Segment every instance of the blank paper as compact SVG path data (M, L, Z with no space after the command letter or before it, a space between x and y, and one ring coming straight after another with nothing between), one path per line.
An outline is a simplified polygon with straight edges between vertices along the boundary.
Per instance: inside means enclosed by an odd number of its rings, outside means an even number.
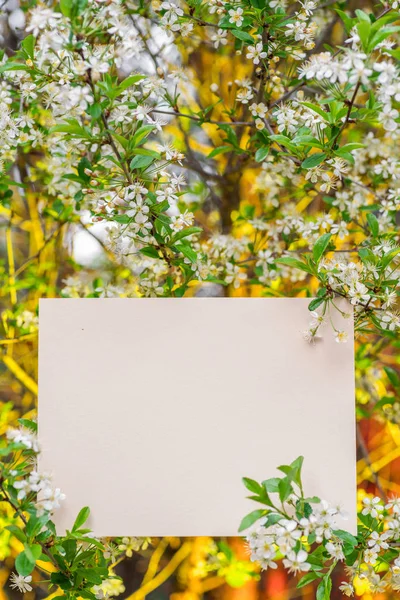
M67 496L54 518L60 532L71 527L79 510L87 504L91 509L89 524L97 536L235 536L242 516L260 506L245 498L248 493L240 480L244 475L260 481L278 475L275 467L292 462L299 454L304 456L304 486L307 495L316 495L333 503L341 503L351 516L341 527L356 532L356 475L353 332L352 319L345 319L336 310L330 315L336 327L349 333L349 343L336 343L330 323L323 328L323 339L314 345L307 343L302 336L311 318L307 307L311 299L222 298L156 299L40 299L39 372L39 439L42 450L39 469L52 472L54 482Z

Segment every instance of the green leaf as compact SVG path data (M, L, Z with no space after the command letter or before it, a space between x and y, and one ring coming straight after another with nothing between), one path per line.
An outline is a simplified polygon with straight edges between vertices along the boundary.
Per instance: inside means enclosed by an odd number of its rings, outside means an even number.
M60 0L59 6L62 14L67 17L71 17L72 14L73 2L72 0Z
M375 215L371 212L366 216L369 227L373 237L377 237L379 233L379 223Z
M376 402L373 408L375 410L382 408L387 405L392 405L396 402L396 398L394 397L385 396L380 399L380 400Z
M94 538L91 538L86 535L79 536L75 535L76 539L85 543L85 545L88 544L94 545L96 547L101 550L104 550L104 545L99 541Z
M391 367L386 366L385 365L384 370L390 382L395 389L400 389L400 378L396 370Z
M127 150L129 146L129 142L125 137L114 132L112 132L112 137L116 139L121 145L124 149L125 150Z
M212 158L218 155L223 154L227 152L232 151L232 147L230 146L220 146L218 147L213 149L207 156L207 158Z
M40 544L35 544L29 545L27 543L24 547L24 551L29 561L35 563L37 559L38 560L41 555L42 551Z
M98 585L102 583L102 579L101 575L97 574L95 570L94 569L90 569L78 568L76 571L78 575L82 576L83 579L93 584Z
M154 125L144 125L137 130L132 138L131 142L133 146L133 147L137 146L146 138L147 138L154 129Z
M227 137L227 138L223 140L228 142L237 149L240 149L236 133L233 128L233 127L227 124L220 124L219 127L222 130L226 133Z
M350 33L355 21L355 19L350 18L346 13L339 9L335 9L336 12L342 20L346 29L347 33Z
M316 263L318 264L322 256L326 250L329 244L332 234L330 233L326 233L321 236L316 242L313 248L313 256Z
M304 458L303 456L299 456L289 465L291 470L289 473L290 478L298 485L300 486L301 484L301 475L302 467L304 462Z
M265 527L268 527L277 523L284 518L282 517L284 516L274 513L268 513L267 515L267 519L265 525Z
M325 575L321 581L317 589L316 596L316 600L329 600L332 587L332 582L331 578L327 575Z
M266 510L260 509L258 509L253 511L244 517L241 522L239 528L239 532L240 532L247 529L252 525L258 520L264 516L266 515Z
M314 271L305 263L297 259L290 257L283 257L275 260L276 263L290 266L294 268L297 268L306 272L310 274L314 274Z
M385 269L400 252L400 248L395 248L387 253L383 256L380 262L382 269Z
M79 592L79 596L85 599L86 600L96 600L97 596L93 593L91 592L87 589L80 589ZM64 599L66 600L66 596L61 600L65 600Z
M343 150L349 152L355 149L364 148L365 146L365 144L359 143L348 143L340 147L340 150Z
M270 478L268 479L263 481L262 484L268 493L278 493L279 489L279 484L280 478Z
M5 527L5 529L6 529L12 533L20 542L24 543L26 540L26 536L24 532L18 527L15 525L10 525Z
M75 0L74 5L74 16L78 16L82 14L85 10L87 6L88 2L88 0Z
M33 59L34 55L35 37L31 34L24 38L24 39L21 43L22 48L24 49L29 58Z
M308 306L308 310L311 311L312 311L316 310L319 306L325 302L325 298L323 297L321 298L316 298L312 300Z
M292 143L292 141L286 136L279 134L273 134L275 135L270 135L269 134L268 139L276 142L276 143L289 149L290 151L295 152L297 151L296 145Z
M79 529L87 520L90 514L90 508L88 507L83 507L78 514L73 526L72 529L73 532Z
M278 488L279 488L279 497L281 501L281 502L285 502L290 495L293 491L293 489L290 478L289 477L285 477L280 480Z
M25 532L28 538L32 538L36 537L43 528L49 521L49 515L47 514L41 515L39 518L36 514L32 514L26 526Z
M90 180L90 176L89 176L85 173L85 169L89 169L92 170L92 166L88 159L84 157L79 161L78 166L78 172L81 179L87 184Z
M59 572L56 572L51 574L50 578L51 582L55 584L65 591L71 589L73 585L73 584L68 577L63 574Z
M253 493L261 496L264 492L264 489L262 485L256 481L250 478L244 477L243 476L242 481L243 483L248 490Z
M297 134L292 140L293 144L297 146L310 146L319 148L323 148L320 142L310 134Z
M37 422L36 422L32 420L23 418L19 418L18 421L22 426L27 428L34 432L37 432L38 427L37 426Z
M231 33L237 38L250 44L253 45L255 44L255 41L253 37L249 34L241 30L235 29L231 29Z
M65 551L65 557L68 562L72 562L75 557L77 553L77 540L75 539L67 539L62 542L62 545Z
M123 80L111 93L111 98L115 98L119 95L124 91L139 81L146 77L143 75L137 74L128 77Z
M66 123L64 124L57 125L53 127L49 130L49 133L54 133L56 132L65 133L81 138L88 139L92 138L91 134L82 126L81 126L77 120L73 119L68 119Z
M140 253L144 255L153 258L158 259L161 257L160 256L157 250L154 246L147 246L140 249Z
M121 224L127 224L131 222L132 220L132 218L124 214L125 215L116 215L112 217L112 220Z
M319 575L313 572L309 572L311 573L308 573L300 579L296 587L301 588L311 583L319 578Z
M348 544L354 547L358 545L358 541L357 538L348 532L344 530L339 529L333 531L334 535L335 535L341 539Z
M197 261L197 253L188 245L182 243L175 247L181 252L181 253L193 263Z
M35 561L30 560L24 550L17 557L15 561L15 566L18 574L23 576L27 576L31 574L35 566Z
M329 114L317 105L307 102L302 102L301 104L320 115L325 121L329 122Z
M158 203L155 204L151 206L151 211L152 213L157 215L169 209L170 206L168 200L163 200L162 202Z
M156 159L160 159L161 157L160 153L156 151L147 149L145 148L135 148L133 153L136 157L136 155L150 156Z
M203 231L202 228L198 227L189 227L187 228L182 230L175 234L171 240L171 244L173 244L177 241L184 238L194 234L200 233Z
M26 64L18 63L10 61L7 61L6 63L0 66L0 73L8 71L19 70L29 70L29 68Z
M335 156L338 156L344 159L348 162L353 165L355 164L355 160L352 154L342 148L340 148L334 152Z
M316 167L318 165L323 162L326 157L326 153L315 153L305 159L301 164L302 168L309 169Z
M260 147L262 148L258 148L255 154L255 158L256 162L261 162L265 159L269 152L269 147Z
M102 109L100 104L98 103L94 103L91 105L87 107L89 108L86 109L88 113L93 119L97 119L101 116L102 112Z
M130 169L134 170L135 169L140 169L147 168L154 160L155 159L151 156L136 155L132 160L130 164Z
M359 35L364 50L366 51L368 47L368 42L371 30L371 26L370 21L363 20L357 24L357 31Z

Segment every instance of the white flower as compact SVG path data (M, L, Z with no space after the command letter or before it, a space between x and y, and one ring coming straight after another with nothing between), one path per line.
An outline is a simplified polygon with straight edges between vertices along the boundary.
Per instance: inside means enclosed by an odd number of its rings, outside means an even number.
M148 120L148 115L152 112L153 108L146 105L139 105L134 109L132 110L131 114L136 117L137 120L142 121L145 119Z
M8 439L15 443L20 443L26 447L27 449L31 449L36 452L39 452L39 447L36 434L29 429L24 427L17 429L11 428L7 430L6 435L7 439Z
M368 288L360 282L356 282L354 286L350 288L349 293L351 300L351 304L355 305L363 301L367 303L370 299L370 296L368 292Z
M17 326L21 328L29 331L30 333L36 331L38 327L38 318L32 311L24 310L17 318Z
M392 108L390 104L385 104L383 108L379 114L379 119L382 123L386 131L395 131L400 125L395 121L399 116L399 111L393 108Z
M148 547L150 542L150 538L142 537L122 537L122 543L117 547L121 552L125 552L126 556L132 557L133 553L138 551L142 549L144 550Z
M335 332L335 341L338 343L346 343L348 340L348 333L345 331L339 331L339 330Z
M344 555L342 549L342 547L338 544L333 544L332 542L328 542L325 547L330 556L336 560L340 561L344 560Z
M308 329L310 330L305 330L302 332L303 338L305 341L311 344L315 344L315 342L322 339L321 336L317 335L317 333L316 329Z
M393 79L397 75L397 71L396 66L392 63L386 61L382 61L382 62L373 64L373 68L375 72L376 71L380 73L377 79L379 83L387 85L391 83Z
M310 327L320 326L326 324L326 318L325 316L320 314L316 311L311 311L310 313L314 320L310 323Z
M282 105L275 113L278 125L278 131L281 132L286 131L290 133L295 133L297 130L299 124L297 111L293 109L288 105Z
M254 103L249 106L251 112L253 116L258 117L262 119L265 118L266 114L268 110L267 106L263 103Z
M394 510L392 511L396 514L400 514L400 498L398 497L392 497L388 502L385 507L388 510Z
M370 515L374 518L378 517L383 510L383 506L379 497L375 497L372 499L366 496L363 500L364 507L362 511L362 515Z
M348 234L348 225L345 221L341 221L341 223L339 224L335 224L332 226L331 233L333 234L337 234L340 239L345 239L345 238Z
M277 569L278 566L276 562L274 562L271 558L263 557L257 560L262 570L267 570L268 568Z
M246 87L242 87L244 88L239 89L236 96L237 101L242 103L243 104L247 104L254 96L252 90Z
M239 6L235 11L235 9L231 9L228 13L230 17L229 22L234 24L238 27L242 26L243 20L243 9Z
M173 216L171 219L171 228L176 232L182 230L185 226L189 226L193 225L194 217L193 213L186 210L185 213L181 214L177 216Z
M62 18L62 14L54 12L52 9L43 7L44 6L40 6L33 8L30 12L29 24L26 28L27 33L32 32L35 37L37 37L42 29L49 27L49 29L57 30L57 20Z
M276 542L277 544L283 552L287 549L289 550L295 546L297 541L302 535L301 531L297 527L297 522L293 520L281 520L279 524L276 528Z
M261 41L254 46L249 46L247 47L247 51L246 58L253 60L253 64L257 64L256 65L260 63L260 59L263 59L267 57L267 53L263 50L263 45Z
M361 63L352 70L348 80L350 84L356 84L360 81L363 85L367 85L369 82L369 78L373 73L372 69L366 67L366 64Z
M27 576L17 575L16 573L12 573L10 577L11 582L10 587L14 589L18 589L22 593L31 592L33 588L30 584L32 580L32 575Z
M66 498L65 494L63 494L59 488L52 489L54 488L47 487L42 491L43 496L38 503L38 512L43 513L44 511L48 512L52 512L56 509L60 507L60 502Z
M13 484L14 489L15 489L19 490L17 496L18 500L21 500L25 498L30 492L31 491L29 482L27 480L23 479L21 480L15 481Z
M339 587L339 588L343 593L345 595L349 597L352 597L354 594L354 588L352 584L347 582L342 582L342 583Z
M246 273L242 272L238 266L233 264L229 262L226 266L226 271L225 282L233 285L236 289L240 287L241 283L247 279Z
M374 551L375 549L373 548L371 549L365 549L363 557L365 562L372 565L376 563L378 558L378 553Z
M220 44L222 45L226 45L228 41L227 38L227 31L222 29L218 29L216 33L212 35L211 39L215 48L218 48Z
M386 312L381 318L381 325L383 329L388 329L393 332L396 328L400 328L400 314L398 313Z
M308 555L306 551L300 550L297 554L293 551L289 552L286 559L283 559L284 566L288 569L290 573L304 572L308 571L311 567L310 563L306 562Z
M176 191L174 187L172 186L165 186L164 188L156 191L157 201L161 202L165 200L172 202L176 201L178 198L175 193Z
M368 545L373 551L378 552L382 549L389 549L389 544L385 541L390 538L390 534L387 532L380 534L376 531L372 531L368 540Z
M335 158L327 160L326 162L332 166L332 169L335 176L342 179L342 175L348 172L349 168L347 164L343 159L335 157Z

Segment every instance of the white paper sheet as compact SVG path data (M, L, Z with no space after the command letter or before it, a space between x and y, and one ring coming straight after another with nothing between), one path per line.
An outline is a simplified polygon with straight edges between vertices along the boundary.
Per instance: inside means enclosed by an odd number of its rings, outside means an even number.
M40 300L39 369L39 438L42 449L39 469L53 472L54 482L68 496L54 518L60 531L70 528L79 510L87 504L92 509L89 524L97 536L235 536L242 517L259 506L244 497L248 494L241 481L242 475L260 480L278 475L275 467L292 461L303 454L305 492L343 505L351 518L340 526L356 532L356 464L354 387L353 323L335 311L331 316L336 326L349 332L349 343L336 344L330 325L324 328L323 340L312 346L303 340L302 332L309 324L308 299L221 298L211 299L44 299Z

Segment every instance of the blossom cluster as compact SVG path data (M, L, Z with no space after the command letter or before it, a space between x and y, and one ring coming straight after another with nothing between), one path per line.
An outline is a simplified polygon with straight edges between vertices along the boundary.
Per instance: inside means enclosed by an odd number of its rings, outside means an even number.
M355 594L354 581L364 580L372 594L386 590L400 591L400 553L398 547L400 536L400 499L392 496L386 504L378 497L365 496L359 516L359 528L357 537L339 527L349 516L340 506L332 505L316 497L304 497L301 479L302 457L282 469L287 477L269 479L260 484L245 477L244 484L254 495L252 499L270 507L265 510L255 510L242 520L241 529L245 531L251 561L255 562L264 570L277 568L279 560L290 573L303 575L297 586L302 587L319 580L318 594L328 590L326 597L330 597L331 574L337 563L343 563L349 579L341 584L340 589L347 597ZM273 499L278 494L278 502Z
M76 570L75 576L79 578L78 569L90 569L87 579L82 581L76 588L76 592L89 594L91 598L100 600L121 594L125 590L122 580L114 574L113 567L115 562L147 548L152 541L148 538L124 538L113 541L105 539L98 540L90 538L90 529L82 529L89 514L89 508L82 509L71 529L64 537L58 536L51 519L54 512L66 498L59 488L53 488L50 474L37 472L36 461L39 451L36 429L36 422L26 419L20 419L20 428L8 428L1 446L2 455L5 459L0 470L0 500L8 504L16 515L10 521L9 530L23 545L23 549L17 557L15 564L17 571L10 576L10 586L24 593L32 590L32 572L37 566L37 560L51 561L55 569L48 582L49 586L57 585L66 590L70 590L73 575L64 560L66 549L73 544ZM78 558L83 551L85 559Z
M353 343L328 317L340 297L350 304L342 316L353 314L356 333L365 350L358 363L357 397L363 416L370 411L389 424L400 424L400 382L397 366L386 361L382 348L396 348L399 329L400 242L397 224L400 207L400 132L399 3L395 0L354 10L349 6L311 0L289 3L285 0L225 0L126 2L119 0L51 0L45 4L34 1L0 7L0 44L11 34L10 47L0 54L0 218L6 234L7 261L1 266L2 328L6 350L35 343L38 325L37 300L40 295L70 297L180 297L191 294L286 296L307 295L310 299L310 326L303 336L313 344L329 329L338 342ZM371 587L398 586L398 559L389 555L390 570L383 572L385 552L394 552L391 524L397 521L395 505L364 516L365 540L339 535L333 520L340 513L320 502L304 502L301 497L287 497L292 510L275 522L259 522L257 532L271 551L254 541L254 554L271 565L283 557L289 570L305 572L306 582L323 578L323 589L328 591L329 568L344 557L352 577L367 577ZM6 470L7 493L15 506L28 507L50 541L55 538L46 519L62 498L62 492L52 489L47 475L39 475L32 464L25 473L14 465ZM149 541L125 538L114 544L92 543L86 565L96 570L98 583L84 580L85 597L102 597L122 592L122 582L109 570L109 562L142 549ZM8 432L8 442L28 454L39 450L30 426ZM98 245L97 261L79 264L74 245L82 232ZM18 353L8 352L3 361L13 377L24 379ZM29 547L17 565L33 563L37 535L22 540ZM22 568L12 581L24 591L31 591L31 574ZM316 572L312 544L321 546L327 569ZM228 549L218 551L218 573L232 565ZM64 573L51 582L68 588L72 581ZM385 392L369 383L379 378L386 383ZM81 545L80 526L70 535ZM357 548L357 558L350 564L350 547ZM23 237L31 236L22 251L18 246ZM320 536L320 527L330 529L330 537ZM352 581L342 591L352 592ZM27 386L32 389L33 369Z

